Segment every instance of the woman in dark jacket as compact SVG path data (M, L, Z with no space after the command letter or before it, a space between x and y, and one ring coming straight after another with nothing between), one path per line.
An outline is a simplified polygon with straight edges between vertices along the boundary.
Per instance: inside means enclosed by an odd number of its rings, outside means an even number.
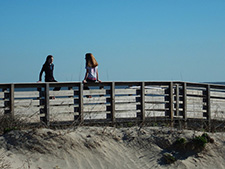
M39 75L39 82L43 81L42 80L42 75L44 71L45 73L45 82L57 82L54 78L53 74L54 66L53 61L53 57L52 55L48 55L45 62L42 67L41 71ZM60 87L57 87L53 90L60 90Z

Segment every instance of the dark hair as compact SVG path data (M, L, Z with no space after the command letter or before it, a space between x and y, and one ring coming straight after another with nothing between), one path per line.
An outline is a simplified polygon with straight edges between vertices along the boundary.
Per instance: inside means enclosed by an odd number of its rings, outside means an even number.
M52 55L48 55L46 58L45 64L48 64L48 60L53 57Z

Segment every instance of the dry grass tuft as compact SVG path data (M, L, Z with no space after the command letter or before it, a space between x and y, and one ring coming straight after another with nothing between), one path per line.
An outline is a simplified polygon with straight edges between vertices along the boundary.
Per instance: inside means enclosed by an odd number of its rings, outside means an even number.
M0 134L4 134L10 131L15 130L20 130L25 128L28 127L25 121L21 119L21 118L17 116L13 116L10 114L6 114L4 115L0 115Z

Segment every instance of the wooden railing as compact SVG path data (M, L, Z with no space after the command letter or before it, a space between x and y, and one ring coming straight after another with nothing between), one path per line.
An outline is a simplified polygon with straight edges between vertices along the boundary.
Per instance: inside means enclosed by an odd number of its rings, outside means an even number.
M219 85L200 83L178 82L107 82L82 84L81 82L51 83L26 83L0 84L0 114L10 114L13 116L18 116L30 123L44 123L49 126L54 123L66 123L70 122L87 123L111 123L128 122L132 121L140 123L162 119L169 121L173 124L177 120L185 123L192 119L204 121L210 126L212 121L225 121L225 85ZM60 91L54 91L54 87L61 87ZM85 89L88 85L89 90Z

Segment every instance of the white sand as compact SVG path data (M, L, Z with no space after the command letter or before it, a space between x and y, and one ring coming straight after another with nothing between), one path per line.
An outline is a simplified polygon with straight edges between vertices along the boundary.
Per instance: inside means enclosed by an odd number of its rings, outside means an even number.
M209 136L214 139L215 143L208 143L203 151L199 153L184 153L177 156L178 160L172 164L165 164L162 157L164 152L176 153L166 149L178 138L183 137L189 139L193 138L194 135L201 135L203 132L189 131L179 131L175 129L146 127L142 128L135 127L129 128L95 127L79 127L74 130L60 130L40 129L20 131L12 131L0 137L0 168L27 169L84 169L131 169L166 168L178 168L182 169L191 168L202 168L206 169L217 168L225 168L225 133L209 133Z

